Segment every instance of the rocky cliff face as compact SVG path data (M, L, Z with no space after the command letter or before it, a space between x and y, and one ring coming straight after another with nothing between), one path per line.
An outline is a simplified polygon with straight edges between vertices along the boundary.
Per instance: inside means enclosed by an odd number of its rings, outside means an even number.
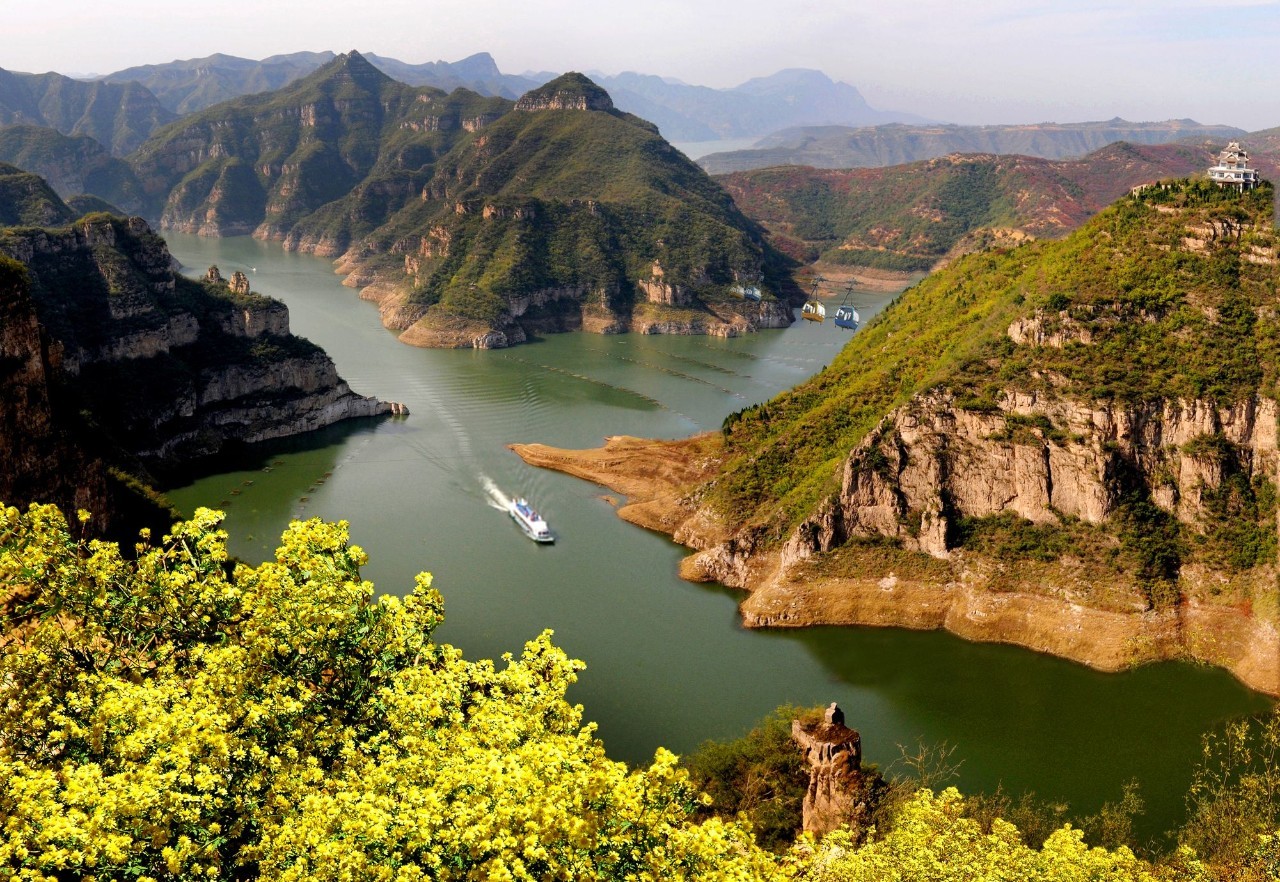
M384 323L392 329L401 329L400 342L435 348L498 349L520 344L539 334L578 331L603 334L635 333L735 337L762 329L787 327L794 321L790 306L779 301L728 301L696 304L691 308L661 310L645 304L632 304L608 289L568 286L531 291L511 300L506 313L496 321L460 321L451 317L438 317L419 306L406 302L395 287L374 282L363 289L362 296L379 303Z
M66 430L68 414L59 413L56 379L60 364L60 348L44 334L37 317L35 306L28 293L26 274L17 262L0 257L0 402L0 450L4 450L4 467L0 469L0 503L21 506L37 501L52 501L71 517L81 508L94 513L98 531L108 526L108 490L105 464L78 445Z
M1058 525L1068 518L1099 525L1117 513L1122 499L1137 488L1182 524L1202 529L1206 497L1220 490L1226 477L1234 473L1275 483L1280 477L1277 450L1277 401L1261 397L1221 407L1204 400L1156 400L1130 404L1077 402L1033 393L1006 392L994 411L974 412L957 407L954 395L933 391L896 410L850 454L844 465L840 493L823 511L800 526L789 545L794 557L828 550L854 536L893 538L940 558L957 545L955 520L1011 513L1037 524Z
M566 110L584 111L589 110L609 112L614 110L614 104L607 92L582 74L572 72L563 75L548 83L523 95L514 106L517 111Z
M212 269L202 284L176 276L166 246L141 220L104 217L90 217L66 228L50 230L19 229L0 232L0 252L27 266L39 319L59 345L62 370L71 377L75 393L114 442L152 467L163 467L216 452L229 442L248 443L304 432L345 419L392 412L392 405L353 393L336 372L331 360L317 347L289 334L287 309L282 304L247 291L247 280L225 281Z

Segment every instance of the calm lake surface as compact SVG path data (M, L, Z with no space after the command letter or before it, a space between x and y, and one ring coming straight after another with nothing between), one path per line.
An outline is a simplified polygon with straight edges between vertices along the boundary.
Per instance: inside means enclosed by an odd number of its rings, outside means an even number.
M566 334L502 351L434 351L401 345L379 323L377 309L340 284L328 261L242 238L216 240L168 234L171 250L196 275L216 262L225 277L244 269L256 289L289 304L293 331L324 346L354 390L409 405L411 416L350 424L277 447L168 493L187 514L200 504L225 509L234 553L253 563L270 557L290 518L348 519L353 539L372 557L364 572L384 592L405 593L419 570L431 571L446 601L447 620L437 635L476 659L516 651L544 628L554 629L556 643L589 666L569 696L584 705L612 757L636 763L648 761L658 745L686 753L705 739L736 737L778 706L840 704L861 735L867 760L887 765L900 755L898 745L949 742L963 762L956 784L970 792L1002 785L1092 811L1136 777L1149 807L1141 828L1149 835L1178 823L1201 734L1229 718L1266 709L1271 703L1217 669L1171 662L1113 676L1013 647L968 643L944 633L854 628L753 632L739 627L736 591L681 582L675 575L681 547L617 519L601 488L567 476L526 466L504 446L515 441L570 447L597 446L610 433L672 438L717 428L727 414L792 386L828 364L848 338L839 328L805 324L737 339ZM530 498L560 538L552 547L534 545L490 501L489 487ZM887 302L887 295L861 294L857 301L866 320Z

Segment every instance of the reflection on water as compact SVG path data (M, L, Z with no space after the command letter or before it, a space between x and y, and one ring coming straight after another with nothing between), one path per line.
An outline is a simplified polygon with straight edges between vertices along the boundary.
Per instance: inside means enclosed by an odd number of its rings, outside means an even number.
M267 558L290 517L345 519L372 559L364 573L384 592L407 592L418 570L431 570L446 600L447 618L439 633L474 658L515 651L544 628L554 628L558 644L589 665L573 692L615 758L644 762L658 745L685 752L705 739L736 736L778 705L842 703L872 762L888 763L901 745L949 740L964 760L959 784L973 789L1004 783L1091 811L1136 775L1149 805L1148 830L1169 826L1178 816L1200 732L1222 719L1268 706L1221 671L1172 663L1112 676L1010 647L970 644L945 634L845 628L750 633L739 627L735 591L683 583L675 576L682 550L667 539L621 522L599 488L567 476L526 467L505 445L533 441L568 447L596 446L611 433L670 438L718 428L725 415L800 382L833 360L848 332L812 323L732 340L700 337L553 335L538 343L497 352L419 350L398 343L380 326L376 309L339 285L327 262L247 239L206 240L174 235L170 247L195 273L216 262L225 274L252 266L254 288L288 302L294 330L325 347L355 390L410 405L408 418L367 421L279 446L170 492L181 509L211 504L226 509L235 553L251 561ZM535 546L491 503L490 484L502 494L527 496L559 537L554 547ZM884 306L885 295L862 294L866 320Z

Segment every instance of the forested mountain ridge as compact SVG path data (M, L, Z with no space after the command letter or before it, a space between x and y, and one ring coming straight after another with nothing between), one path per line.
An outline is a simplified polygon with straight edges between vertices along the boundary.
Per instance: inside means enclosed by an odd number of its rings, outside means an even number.
M29 125L0 126L0 162L8 163L40 176L65 200L90 193L129 213L142 213L145 207L142 188L129 164L123 159L112 156L106 148L87 135L65 135L50 127Z
M0 69L0 126L20 124L52 127L65 135L89 135L119 157L129 153L145 140L155 128L175 118L175 114L165 109L145 87L134 82L120 84L78 80L55 73L35 74L16 73Z
M162 226L205 235L232 235L258 231L260 235L282 237L297 220L345 194L376 171L411 172L454 141L466 123L508 109L510 103L462 92L453 98L435 90L417 89L392 81L357 55L342 57L280 91L239 98L184 118L157 132L130 158L150 201L150 213L161 218Z
M285 242L284 246L342 258L341 270L382 304L385 322L419 345L500 346L522 341L530 331L575 329L731 333L790 323L790 311L776 298L792 296L784 262L717 184L663 140L652 125L615 109L607 92L580 74L566 74L512 102L460 90L450 94L396 83L353 52L282 90L217 105L159 131L130 159L164 227L208 235L252 234ZM764 289L760 303L742 298L747 286Z

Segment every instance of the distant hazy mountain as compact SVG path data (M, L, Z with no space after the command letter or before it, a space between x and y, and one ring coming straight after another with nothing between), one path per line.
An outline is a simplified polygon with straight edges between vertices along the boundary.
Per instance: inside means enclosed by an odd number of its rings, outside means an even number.
M783 128L806 125L868 126L894 122L927 122L919 116L871 108L853 85L833 81L819 70L789 69L724 90L692 85L659 76L629 72L613 76L592 73L593 79L609 91L618 108L657 124L666 138L683 141L762 136ZM167 109L180 114L192 113L237 96L278 89L306 75L335 58L333 52L302 52L255 61L219 54L203 58L130 68L102 77L103 82L120 83L135 81L150 89ZM455 62L442 61L414 64L372 54L362 56L392 79L412 86L431 86L448 92L463 86L484 95L514 99L559 75L551 72L516 75L502 73L490 53L478 53Z
M313 72L336 57L335 52L303 52L274 56L258 61L222 54L200 58L131 68L110 74L101 79L108 82L137 81L152 91L164 106L180 114L194 113L221 102L245 95L279 89ZM500 73L491 54L479 53L455 62L443 61L413 64L371 54L362 57L396 81L415 86L432 86L447 91L462 87L487 95L514 98L543 82Z
M430 86L450 92L457 88L468 88L483 95L504 97L514 99L554 78L554 74L536 79L501 73L491 55L484 51L455 62L440 61L417 64L410 64L393 59L370 54L364 56L376 67L393 79L413 86Z
M819 70L787 69L766 77L753 79L729 90L683 84L657 76L632 73L598 77L600 82L614 97L618 107L654 122L669 140L694 141L760 136L789 127L808 125L868 126L894 122L927 122L923 118L904 113L871 108L854 86L832 80Z
M1189 119L1134 123L1117 118L1108 121L1066 124L1046 123L1023 125L965 126L944 125L914 126L896 124L861 128L836 126L795 128L777 132L762 140L756 149L710 154L698 162L711 173L716 174L782 165L805 165L820 168L884 167L960 153L1016 154L1051 159L1081 156L1114 142L1123 141L1138 144L1157 144L1196 139L1223 141L1245 135L1243 130L1226 126L1202 125Z
M165 108L177 114L188 114L220 102L244 95L277 89L309 73L335 57L333 52L299 52L256 61L218 53L201 59L177 60L168 63L134 67L103 76L100 81L111 83L137 82L150 90Z
M174 119L175 115L161 105L152 93L138 83L85 82L54 73L35 74L17 73L0 69L0 126L19 124L47 126L68 135L86 135L106 146L117 156L131 152L156 128Z

